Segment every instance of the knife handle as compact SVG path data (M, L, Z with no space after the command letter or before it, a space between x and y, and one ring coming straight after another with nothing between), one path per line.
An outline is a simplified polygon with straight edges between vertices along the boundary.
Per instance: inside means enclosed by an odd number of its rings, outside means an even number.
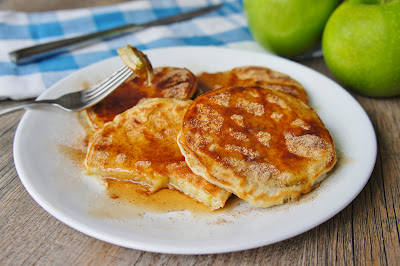
M35 61L58 54L70 49L81 47L100 39L105 39L119 35L125 34L129 32L135 32L145 27L134 24L129 24L118 27L88 34L64 39L55 41L32 46L10 52L9 55L10 59L17 64L23 64Z
M17 64L22 64L43 59L43 58L53 56L68 49L81 47L99 39L104 39L113 37L117 35L122 35L122 34L135 32L148 27L161 25L165 25L182 21L196 17L215 10L221 7L222 3L217 5L209 6L202 8L155 20L140 25L132 24L125 25L110 29L84 35L37 45L13 51L8 54L11 60Z

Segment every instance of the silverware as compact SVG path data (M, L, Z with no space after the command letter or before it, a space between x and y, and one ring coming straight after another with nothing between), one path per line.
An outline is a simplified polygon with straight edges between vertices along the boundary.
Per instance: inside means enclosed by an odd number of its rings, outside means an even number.
M159 19L142 24L130 24L106 30L85 35L69 38L24 48L10 52L9 55L12 61L18 64L22 64L47 58L63 52L69 49L75 49L88 44L96 40L110 38L124 34L136 32L153 26L165 25L190 19L204 14L220 8L223 4L217 4L219 5L210 6L192 11L183 13L176 15Z
M108 95L120 85L132 74L132 70L125 66L116 71L111 77L105 79L100 85L80 91L67 94L55 99L36 100L0 109L0 115L6 114L12 112L17 111L24 108L30 108L35 106L52 105L59 107L67 111L76 111L84 109L94 105L103 99Z

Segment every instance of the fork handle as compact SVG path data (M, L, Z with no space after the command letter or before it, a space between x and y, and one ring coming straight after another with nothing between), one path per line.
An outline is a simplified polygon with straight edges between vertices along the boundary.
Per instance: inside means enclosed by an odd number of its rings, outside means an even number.
M30 108L34 106L43 105L53 104L54 102L51 100L36 100L27 102L24 103L16 104L0 109L0 116L6 114L13 112L18 111L22 109Z

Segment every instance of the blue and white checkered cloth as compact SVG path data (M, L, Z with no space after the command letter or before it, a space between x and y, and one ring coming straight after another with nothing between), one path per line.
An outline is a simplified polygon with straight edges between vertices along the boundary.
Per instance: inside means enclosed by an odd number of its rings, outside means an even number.
M0 98L23 99L36 97L55 82L76 70L104 59L117 55L115 50L128 44L135 46L139 49L146 49L173 46L202 45L234 46L238 43L255 43L247 27L247 23L243 11L242 0L153 0L149 1L136 1L101 7L34 13L28 13L9 11L0 11ZM164 26L158 26L105 41L101 41L81 49L76 49L42 61L18 66L11 62L8 55L10 51L36 44L93 32L131 23L141 24L152 20L211 5L217 4L223 2L223 7L207 14L190 20Z

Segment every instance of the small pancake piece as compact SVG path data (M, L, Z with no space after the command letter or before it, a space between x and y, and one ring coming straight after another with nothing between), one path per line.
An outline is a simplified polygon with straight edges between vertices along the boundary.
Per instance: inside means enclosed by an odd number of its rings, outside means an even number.
M336 161L336 155L332 137L316 113L303 102L289 95L272 89L253 86L239 87L241 86L221 88L204 94L193 101L185 115L181 131L178 136L178 143L187 163L194 173L203 177L210 182L235 194L253 206L266 207L279 204L296 199L301 195L308 192L324 178L326 173L333 167Z
M193 73L188 70L183 68L164 67L154 68L154 77L150 86L148 86L147 80L134 75L103 100L101 102L90 108L86 109L86 112L89 123L96 130L102 128L106 122L112 121L116 115L121 113L136 105L142 98L168 98L191 99L197 88L197 80Z
M182 192L188 196L198 201L203 203L211 208L211 210L215 210L223 207L228 199L230 197L231 193L209 182L200 176L193 173L184 160L179 163L173 163L168 165L167 167L169 178L169 183L168 187L176 189Z
M186 164L176 141L177 135L180 130L184 115L191 102L187 100L157 98L148 100L116 116L114 120L105 124L103 128L94 134L88 148L85 164L87 173L123 181L130 181L142 184L151 193L166 187L173 187L214 209L223 207L230 193L208 182L201 177L194 174Z
M240 86L255 85L269 88L284 92L293 96L301 100L307 104L308 102L306 92L300 83L293 79L289 76L265 67L257 66L245 66L232 69L232 70L223 72L211 73L204 72L197 76L198 80L199 86L203 92L206 92L223 87L234 86Z

